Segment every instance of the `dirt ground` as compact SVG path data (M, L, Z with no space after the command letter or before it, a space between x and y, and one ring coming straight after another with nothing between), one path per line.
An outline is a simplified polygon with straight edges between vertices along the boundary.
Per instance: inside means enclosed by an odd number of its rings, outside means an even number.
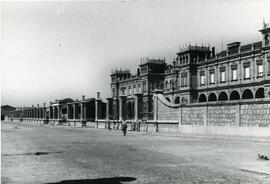
M47 183L56 184L69 184L74 183L79 184L108 183L112 184L127 183L209 183L270 183L270 161L263 161L258 159L257 154L261 154L270 155L270 140L266 139L255 139L231 137L184 136L178 136L158 134L151 135L140 132L128 132L126 137L122 136L121 131L89 128L61 127L57 126L41 125L27 122L2 122L1 138L2 172L1 179L2 183L12 183L43 184Z

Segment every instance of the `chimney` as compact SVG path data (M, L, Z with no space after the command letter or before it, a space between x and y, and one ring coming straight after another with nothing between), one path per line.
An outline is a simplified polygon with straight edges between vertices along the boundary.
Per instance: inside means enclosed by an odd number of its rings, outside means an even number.
M215 56L215 47L212 47L212 52L211 50L212 56L213 59Z

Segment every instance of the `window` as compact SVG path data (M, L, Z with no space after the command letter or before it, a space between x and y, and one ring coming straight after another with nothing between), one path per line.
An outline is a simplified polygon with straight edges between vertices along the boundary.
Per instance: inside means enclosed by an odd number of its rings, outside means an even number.
M136 89L136 85L134 85L133 88L133 94L137 92Z
M142 86L143 90L143 93L146 93L147 91L146 87L146 83L145 82L141 85L144 85Z
M237 69L235 68L233 69L232 70L232 81L238 80L237 79Z
M181 86L183 87L187 86L187 74L182 74L181 77Z
M250 79L250 66L246 66L245 68L244 66L244 79Z
M210 75L210 84L214 84L215 82L214 72L211 72Z
M112 91L112 97L115 98L116 97L115 88L113 88Z
M257 64L258 72L258 77L264 76L263 75L263 67L262 63L258 65Z
M138 88L138 93L141 93L141 85L139 83Z
M129 95L133 94L132 93L132 90L130 85L129 87Z
M125 91L126 89L125 88L121 88L121 94L124 95L125 95Z
M221 76L220 75L221 79L221 82L225 82L226 78L225 80L225 71L224 70L220 72Z
M202 74L200 76L200 83L201 85L205 85L205 76L206 75Z

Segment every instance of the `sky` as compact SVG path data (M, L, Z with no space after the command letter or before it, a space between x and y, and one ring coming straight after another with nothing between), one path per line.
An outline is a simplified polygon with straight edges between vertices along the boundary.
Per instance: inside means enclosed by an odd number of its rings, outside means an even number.
M226 48L226 44L235 41L239 41L243 44L259 41L263 38L258 31L262 26L264 17L266 22L270 22L270 0L172 0L168 1L162 0L103 0L95 1L25 1L1 1L1 103L19 107L46 103L48 105L51 100L67 98L80 99L83 94L87 98L96 97L97 92L101 92L101 98L111 97L110 84L110 78L111 70L116 68L129 69L134 74L142 57L158 58L165 57L167 63L171 63L178 50L188 44L216 46L216 52Z

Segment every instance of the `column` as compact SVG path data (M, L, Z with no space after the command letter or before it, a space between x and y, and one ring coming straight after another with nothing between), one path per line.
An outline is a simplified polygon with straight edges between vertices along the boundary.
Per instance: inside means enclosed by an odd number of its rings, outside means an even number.
M49 106L49 119L52 119L52 108L53 107Z
M39 106L38 111L38 119L41 119L41 108Z
M229 61L226 65L226 72L227 70L226 80L227 84L230 84L231 80L229 79L231 78L230 75L231 77L230 73L231 69L229 65Z
M81 107L81 116L80 117L81 121L85 121L86 117L86 113L85 109L86 111L85 106L85 101L81 101L81 105L80 103Z
M153 108L154 114L153 115L154 121L158 121L158 94L162 94L163 93L162 90L156 90L154 91L153 100Z
M251 61L250 65L251 79L254 83L257 75L256 72L257 65L256 62L254 58L252 58Z
M33 106L32 113L32 117L34 120L35 116L35 110Z
M242 83L242 66L241 61L242 63L241 59L240 57L237 65L237 79L239 83Z
M57 107L57 119L60 120L61 118L61 112L60 114L61 108L59 104Z
M217 63L216 68L216 81L215 81L217 85L218 86L220 82L220 76L219 78L220 73L219 68Z
M55 108L56 107L52 106L52 119L56 119L55 116Z
M46 119L46 103L43 103L44 108L43 109L43 119Z
M134 94L135 98L134 109L134 119L136 123L139 119L141 117L139 116L140 110L140 106L142 99L142 94Z
M206 66L205 73L205 81L206 87L207 89L210 82L209 81L209 68L210 67Z
M39 104L37 104L37 110L36 108L37 113L36 118L39 119L40 117L40 111Z
M40 119L40 108L38 106L37 111L37 118Z
M97 121L99 119L100 115L99 108L101 101L101 99L99 98L95 100L95 121Z
M34 108L33 111L33 118L36 119L36 108Z
M111 115L112 117L112 111L111 113L112 107L113 98L107 98L106 109L106 119L109 120L110 120Z
M67 120L69 120L69 112L70 114L69 109L69 104L67 104Z
M126 100L126 96L125 95L121 95L120 97L119 95L119 120L122 121L123 119L124 116L125 118L125 109L124 111Z
M76 119L76 103L73 103L73 119Z

